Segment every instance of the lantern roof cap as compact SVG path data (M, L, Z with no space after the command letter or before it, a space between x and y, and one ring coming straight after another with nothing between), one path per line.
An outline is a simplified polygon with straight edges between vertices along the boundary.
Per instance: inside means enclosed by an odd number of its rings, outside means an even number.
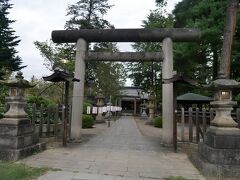
M74 78L73 74L68 73L57 69L55 69L53 74L52 74L49 76L43 77L44 81L56 82L71 81L79 81L78 79Z
M104 97L102 93L98 93L96 97L96 99L104 99Z
M205 85L203 86L208 89L217 91L218 90L224 90L239 89L240 87L240 82L237 82L237 81L233 79L229 79L223 74L219 74L218 78L210 83L211 84Z
M6 81L0 81L0 83L1 83L9 87L13 87L26 88L30 88L35 86L33 85L31 85L30 82L24 79L23 74L21 71L18 71L15 77Z

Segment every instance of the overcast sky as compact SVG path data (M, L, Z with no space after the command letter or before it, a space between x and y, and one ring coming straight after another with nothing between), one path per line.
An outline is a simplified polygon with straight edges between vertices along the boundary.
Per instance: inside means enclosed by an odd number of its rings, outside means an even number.
M40 78L51 73L43 65L44 61L39 52L35 47L33 43L35 40L41 41L45 41L50 39L51 33L52 30L56 30L63 29L65 22L69 18L65 16L66 14L66 9L68 5L77 2L77 0L13 0L9 1L13 4L13 8L11 9L9 18L16 21L12 26L18 36L20 37L21 41L17 49L19 51L19 55L23 61L23 65L28 65L23 71L25 78L30 79L34 75L35 77ZM112 24L117 28L140 28L142 24L142 20L146 19L147 16L151 10L155 9L155 0L109 0L109 4L115 5L108 12L105 18ZM167 9L169 13L173 9L175 4L181 0L168 0L168 4ZM121 51L127 51L131 50L129 45L124 44L120 43L119 47Z

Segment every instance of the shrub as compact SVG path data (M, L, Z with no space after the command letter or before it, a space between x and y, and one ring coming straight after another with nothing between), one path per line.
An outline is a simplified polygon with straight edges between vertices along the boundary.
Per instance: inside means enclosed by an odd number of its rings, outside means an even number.
M49 99L41 96L37 97L39 96L31 96L27 98L27 102L28 104L32 104L35 103L37 107L40 107L42 105L45 107L47 107L52 104L54 103Z
M94 119L92 115L89 115L83 114L82 121L82 128L92 128L94 124Z
M235 97L235 102L236 100L239 106L240 104L240 93Z
M92 104L88 102L84 102L83 105L83 114L87 114L87 107L90 106L91 108Z
M0 119L4 118L4 113L2 112L0 112Z
M44 108L48 108L55 107L53 101L52 101L49 99L41 96L37 97L39 96L29 96L27 99L27 105L25 109L26 113L28 114L28 118L32 119L33 116L32 111L32 106L35 102L36 106L37 110L38 109L35 113L36 113L36 116L35 123L39 123L40 121L40 108L42 104ZM43 116L46 117L47 117L47 111L44 111ZM50 117L50 121L53 121L52 117L51 119Z
M154 128L155 127L162 128L162 118L163 117L159 116L153 119Z

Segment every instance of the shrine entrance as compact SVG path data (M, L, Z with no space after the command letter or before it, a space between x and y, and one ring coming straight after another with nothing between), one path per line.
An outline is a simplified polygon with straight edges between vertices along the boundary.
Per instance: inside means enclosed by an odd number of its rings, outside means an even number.
M148 61L156 61L162 64L162 79L169 79L173 77L173 42L190 42L199 41L201 37L201 33L198 29L178 28L163 28L161 29L92 29L70 30L57 30L52 32L52 40L56 43L76 43L75 78L80 79L80 82L74 82L73 93L72 108L71 131L71 139L77 140L81 138L81 134L82 120L82 115L84 91L85 67L85 61L116 61L125 62ZM114 53L110 52L87 52L87 43L92 42L162 42L162 50L159 48L159 52L118 52ZM168 84L163 84L162 90L163 118L163 135L162 139L164 144L168 145L172 145L173 141L173 82Z

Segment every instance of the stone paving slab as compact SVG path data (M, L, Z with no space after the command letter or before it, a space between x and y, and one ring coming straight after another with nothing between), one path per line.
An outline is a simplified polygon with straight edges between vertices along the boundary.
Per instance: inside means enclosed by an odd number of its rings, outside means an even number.
M96 174L82 173L75 173L64 171L58 171L56 172L50 172L43 176L38 179L41 180L76 180L144 180L144 178L126 177L117 176L107 175Z
M36 167L49 167L62 170L63 171L50 172L39 178L40 180L61 179L81 180L86 179L92 180L93 179L116 180L127 179L140 180L161 179L172 176L181 176L190 179L204 179L193 165L189 162L187 155L181 152L177 153L173 153L172 151L161 146L156 138L147 137L142 135L138 129L133 117L121 117L112 127L107 129L100 134L94 137L87 142L82 144L71 144L66 148L58 148L46 150L46 151L24 159L20 162Z

